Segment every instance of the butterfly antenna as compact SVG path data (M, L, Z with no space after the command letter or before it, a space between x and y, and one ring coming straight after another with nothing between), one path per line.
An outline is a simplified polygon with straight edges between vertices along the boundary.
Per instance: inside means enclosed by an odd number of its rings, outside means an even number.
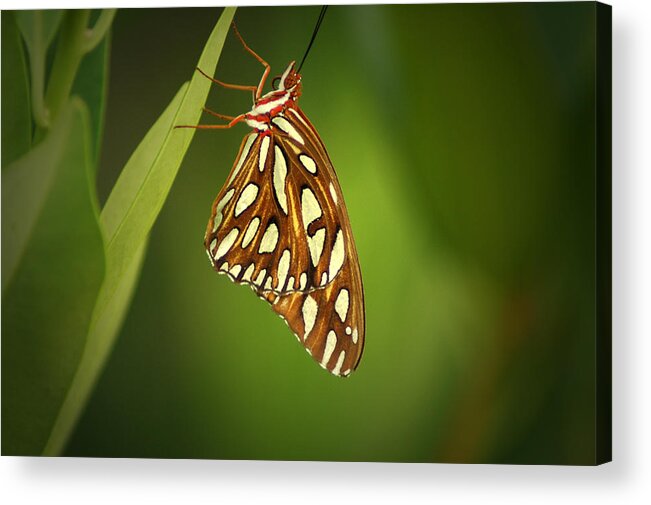
M327 5L322 6L322 7L314 29L312 36L305 53L298 68L297 72L300 72L302 67L311 48L313 44L328 7Z

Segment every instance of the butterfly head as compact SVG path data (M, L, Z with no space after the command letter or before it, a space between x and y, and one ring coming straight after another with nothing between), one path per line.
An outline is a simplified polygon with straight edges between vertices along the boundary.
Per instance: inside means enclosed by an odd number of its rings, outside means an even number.
M295 61L292 61L280 78L278 90L283 91L290 91L293 100L299 97L301 93L301 75L295 70Z

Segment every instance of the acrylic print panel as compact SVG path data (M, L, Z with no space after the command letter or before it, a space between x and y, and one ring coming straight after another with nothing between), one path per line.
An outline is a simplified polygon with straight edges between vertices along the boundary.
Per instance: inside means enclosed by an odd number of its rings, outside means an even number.
M2 13L2 454L9 455L592 465L610 460L610 7L591 2L547 3L330 6L297 78L288 64L303 59L321 7L139 9ZM213 84L194 67L223 82L257 87L265 69L229 28L232 17L246 44L272 67L253 108L251 92ZM229 129L198 130L174 126L229 123L230 119L201 112L204 106L223 116L247 115ZM227 257L229 275L216 275ZM248 262L257 265L246 280Z

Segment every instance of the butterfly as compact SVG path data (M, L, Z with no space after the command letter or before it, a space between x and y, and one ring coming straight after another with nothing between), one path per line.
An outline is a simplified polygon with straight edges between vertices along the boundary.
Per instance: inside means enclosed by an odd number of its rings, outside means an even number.
M244 139L226 182L214 201L204 240L206 251L214 269L237 283L247 285L283 319L309 354L324 368L336 376L347 376L357 367L363 351L365 336L364 296L360 266L343 194L328 153L315 128L297 104L302 90L301 77L293 60L279 78L277 88L263 95L263 89L270 70L269 64L249 48L233 23L232 28L242 44L265 68L258 86L243 86L223 83L201 72L214 82L228 88L246 90L253 92L254 104L250 111L233 118L205 109L210 114L228 120L229 124L189 126L196 128L229 128L243 121L253 130Z

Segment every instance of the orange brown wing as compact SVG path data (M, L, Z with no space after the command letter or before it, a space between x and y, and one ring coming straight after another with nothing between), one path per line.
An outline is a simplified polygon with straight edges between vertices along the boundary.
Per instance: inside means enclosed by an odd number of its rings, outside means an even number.
M271 303L274 311L283 317L313 358L335 375L345 376L355 369L361 357L365 334L364 301L360 269L352 233L341 189L327 152L311 123L297 107L293 106L274 118L269 131L252 133L244 139L235 164L226 183L214 203L205 238L205 245L214 268L220 273L226 273L233 281L250 285L259 295Z

